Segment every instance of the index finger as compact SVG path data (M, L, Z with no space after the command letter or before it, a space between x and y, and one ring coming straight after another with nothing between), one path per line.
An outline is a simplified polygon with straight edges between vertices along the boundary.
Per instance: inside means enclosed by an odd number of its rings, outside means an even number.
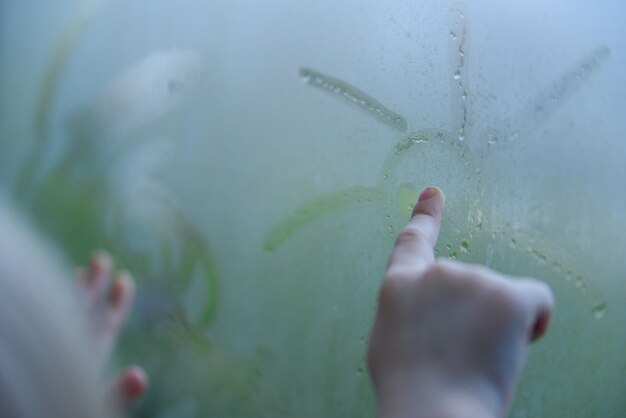
M390 256L387 268L388 274L394 271L404 271L417 272L426 268L434 262L434 249L439 233L442 216L445 204L445 199L442 191L437 186L431 186L422 191L414 208L409 223L400 233Z

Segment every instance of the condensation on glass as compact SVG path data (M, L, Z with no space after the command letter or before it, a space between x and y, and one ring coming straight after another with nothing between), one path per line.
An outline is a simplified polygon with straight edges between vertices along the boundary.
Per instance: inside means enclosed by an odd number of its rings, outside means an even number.
M436 183L446 192L447 208L437 254L441 257L485 264L508 274L539 277L554 289L558 308L549 336L532 348L510 416L617 417L626 410L625 252L626 248L626 148L623 143L626 126L626 56L623 2L457 1L320 2L266 1L61 1L48 3L8 1L1 6L0 187L32 215L39 227L57 240L71 261L83 261L92 248L107 247L138 277L140 289L134 320L122 343L121 360L145 364L153 386L137 413L157 417L232 416L373 416L375 407L364 361L364 351L385 258L421 187Z

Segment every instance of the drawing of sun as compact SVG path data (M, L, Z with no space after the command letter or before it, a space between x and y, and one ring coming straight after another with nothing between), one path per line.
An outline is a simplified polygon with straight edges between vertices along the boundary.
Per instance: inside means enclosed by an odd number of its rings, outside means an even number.
M305 202L267 232L264 243L264 250L273 252L303 229L311 227L320 219L339 211L365 206L378 210L388 220L395 218L401 224L410 214L420 189L430 184L417 184L416 179L403 178L399 171L402 163L420 166L425 173L438 173L445 169L447 175L456 178L473 197L464 202L464 213L455 213L465 224L451 229L448 242L438 244L437 253L455 260L472 251L474 235L482 231L505 239L511 248L524 252L539 265L545 265L588 296L594 316L601 317L598 313L606 311L604 299L598 290L579 273L568 267L568 261L552 250L549 237L535 231L524 229L519 223L502 219L491 219L483 208L484 187L481 176L485 155L497 147L503 147L536 131L572 96L576 94L610 56L610 49L605 46L597 47L574 63L557 79L535 94L514 119L509 132L498 132L492 129L475 134L478 138L467 137L470 123L467 104L470 99L466 70L467 26L463 24L450 31L452 47L459 56L450 72L458 113L458 119L452 129L438 128L412 128L404 116L395 112L367 93L343 80L307 67L299 68L299 74L304 84L320 90L387 126L396 138L379 169L376 183L372 185L359 185L322 195ZM473 138L480 146L469 146ZM392 236L395 227L389 226L389 231Z

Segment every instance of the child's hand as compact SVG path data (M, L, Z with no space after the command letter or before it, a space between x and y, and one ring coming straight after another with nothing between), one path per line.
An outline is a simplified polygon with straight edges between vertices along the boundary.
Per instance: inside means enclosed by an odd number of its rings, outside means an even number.
M96 252L92 257L88 267L78 275L78 282L80 295L84 302L94 328L94 335L96 339L96 348L98 352L94 354L94 359L102 368L106 365L110 358L117 342L118 335L124 324L130 311L134 297L134 283L130 274L126 272L117 272L114 277L112 258L105 252ZM120 372L113 383L111 390L112 401L123 408L127 408L144 392L147 385L147 376L143 369L137 366L129 366Z
M378 310L368 348L368 362L379 405L379 417L435 417L439 418L466 417L503 417L506 413L525 355L527 345L545 333L553 308L553 296L548 286L533 279L512 279L483 267L435 260L433 249L437 239L444 206L444 197L439 189L432 187L423 191L409 223L400 234L390 257L385 277L380 291Z

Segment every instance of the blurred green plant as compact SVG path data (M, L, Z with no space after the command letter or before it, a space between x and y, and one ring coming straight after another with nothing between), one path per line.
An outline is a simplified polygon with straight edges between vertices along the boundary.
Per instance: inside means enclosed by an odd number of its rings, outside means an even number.
M46 166L45 158L54 152L49 116L64 73L75 48L93 14L81 13L80 18L70 25L53 54L44 76L34 122L34 147L22 170L17 190L52 236L60 237L74 260L85 260L92 248L105 247L124 265L140 276L161 279L169 285L175 283L179 292L189 285L194 274L199 274L207 284L203 311L195 318L197 327L206 327L213 319L218 301L217 279L207 242L184 217L177 198L159 174L175 153L175 138L166 138L145 134L149 127L168 117L186 103L203 78L204 65L198 55L185 51L164 51L151 54L115 78L92 103L74 114L70 119L69 140L61 157Z
M163 171L174 159L179 132L165 127L191 99L205 79L206 65L197 53L182 50L155 51L115 77L90 103L71 115L63 138L55 137L52 120L56 100L62 92L63 78L82 38L103 2L88 3L66 26L45 68L32 121L33 131L31 151L19 169L15 187L16 200L31 213L33 220L59 243L73 262L85 262L95 248L106 248L114 257L117 264L133 272L140 286L136 308L120 354L124 361L140 361L156 384L137 410L137 415L154 416L160 411L176 408L185 397L191 396L195 405L218 414L236 408L234 399L255 398L247 403L249 409L257 404L271 402L272 396L256 372L255 360L238 359L219 347L211 337L209 327L215 319L219 302L219 281L208 241L185 217L180 199L163 176ZM206 388L221 388L221 398L215 399ZM63 143L62 152L58 154L59 142Z

